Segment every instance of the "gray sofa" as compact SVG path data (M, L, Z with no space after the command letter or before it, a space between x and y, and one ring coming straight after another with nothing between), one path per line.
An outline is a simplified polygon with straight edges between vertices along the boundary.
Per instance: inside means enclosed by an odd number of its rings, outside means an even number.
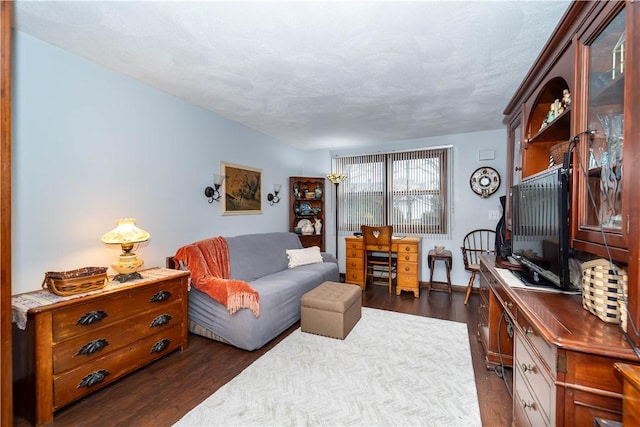
M302 249L300 241L296 234L284 232L274 233L250 234L231 237L225 237L228 246L231 278L245 281L259 292L260 315L256 318L249 309L241 309L231 315L226 307L211 298L206 294L192 287L189 293L189 328L191 332L213 339L225 342L239 348L251 351L260 348L294 324L300 319L301 296L325 281L339 281L339 273L337 261L332 254L322 253L323 262L288 268L289 262L286 249Z

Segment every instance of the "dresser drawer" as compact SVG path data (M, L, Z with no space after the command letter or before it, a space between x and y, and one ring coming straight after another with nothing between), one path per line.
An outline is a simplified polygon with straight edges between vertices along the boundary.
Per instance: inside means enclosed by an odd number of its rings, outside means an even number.
M158 306L153 309L112 324L107 327L93 330L89 332L53 345L53 372L58 374L101 357L118 349L147 336L182 323L182 310L181 301L177 300L166 305Z
M159 332L108 354L104 357L89 362L73 370L60 375L54 375L53 379L54 399L54 408L59 408L87 394L108 384L143 365L181 346L181 336L182 330L180 325L176 325L171 328Z
M65 309L56 310L53 314L53 342L59 342L67 338L116 323L128 317L131 313L151 309L155 306L165 305L182 298L181 291L181 279L174 279L153 285L136 288L114 294L106 295L102 298L95 298L86 303L79 303Z
M517 332L515 345L516 365L514 373L516 377L516 382L525 382L532 394L532 397L539 403L539 409L542 413L547 424L551 418L551 409L555 402L555 385L545 367L541 365L540 361L531 351L521 334Z

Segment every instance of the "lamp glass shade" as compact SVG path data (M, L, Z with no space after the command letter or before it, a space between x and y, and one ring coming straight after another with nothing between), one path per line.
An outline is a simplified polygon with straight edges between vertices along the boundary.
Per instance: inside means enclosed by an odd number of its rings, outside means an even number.
M221 186L223 182L225 177L223 175L215 174L214 175L214 184L217 186Z
M345 174L333 173L327 175L327 179L328 179L334 184L338 184L343 181L347 178L347 175Z
M150 234L146 231L139 228L135 225L135 218L128 218L126 219L119 219L117 227L102 236L102 241L107 244L139 243L149 240Z
M107 244L120 244L122 249L121 253L118 260L111 264L112 269L119 273L115 280L125 281L140 275L134 276L139 269L143 266L144 262L142 259L138 259L136 255L132 250L134 244L149 240L150 234L146 231L135 226L135 219L131 218L117 220L118 224L116 228L108 232L102 236L102 241ZM122 276L124 279L117 279Z

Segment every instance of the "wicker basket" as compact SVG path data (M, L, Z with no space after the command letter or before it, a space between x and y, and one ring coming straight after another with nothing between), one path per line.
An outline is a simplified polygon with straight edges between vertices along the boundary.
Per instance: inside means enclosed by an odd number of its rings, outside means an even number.
M605 322L618 324L622 323L622 327L626 332L626 310L627 288L628 276L625 270L612 265L607 259L596 259L582 264L582 304L584 308Z
M108 282L106 271L108 267L86 267L78 269L64 272L47 272L43 281L42 287L58 295L68 296L93 291L103 288Z
M555 165L563 164L564 158L564 154L568 151L570 143L569 141L566 141L555 145L551 147L550 151L550 155L553 160Z

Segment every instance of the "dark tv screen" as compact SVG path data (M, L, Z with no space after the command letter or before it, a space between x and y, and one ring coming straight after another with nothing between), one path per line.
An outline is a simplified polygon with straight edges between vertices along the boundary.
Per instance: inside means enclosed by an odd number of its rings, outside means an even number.
M569 279L568 214L568 202L567 179L562 172L562 167L558 166L522 180L520 184L513 186L511 191L512 213L512 255L524 268L524 273L521 277L526 281L534 285L559 287L564 290L572 287Z

